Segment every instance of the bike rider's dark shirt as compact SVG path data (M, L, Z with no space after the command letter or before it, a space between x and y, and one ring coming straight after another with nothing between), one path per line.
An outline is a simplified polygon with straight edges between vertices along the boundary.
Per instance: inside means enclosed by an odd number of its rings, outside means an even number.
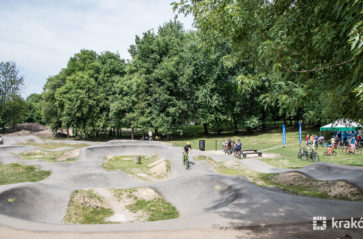
M189 145L185 145L184 147L184 151L187 153L189 153L189 149L193 148Z

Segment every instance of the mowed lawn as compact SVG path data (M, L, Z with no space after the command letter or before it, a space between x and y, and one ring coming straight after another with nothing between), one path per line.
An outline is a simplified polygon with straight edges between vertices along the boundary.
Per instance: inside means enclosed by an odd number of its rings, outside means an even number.
M199 149L199 140L206 140L206 150L222 150L222 144L223 140L227 140L229 138L236 141L241 138L243 145L243 149L256 149L262 151L265 153L271 153L276 154L276 158L262 158L261 160L275 167L284 168L298 168L306 166L312 163L311 161L303 161L297 158L299 147L298 130L287 132L286 138L287 144L284 148L282 145L282 132L279 130L275 130L269 132L249 135L221 136L197 137L189 139L177 140L172 141L173 145L183 147L187 141L191 142L192 148ZM327 148L320 146L317 151L320 158L320 162L326 162L346 165L359 166L363 166L363 153L359 154L348 154L338 149L338 156L324 156L324 152ZM302 145L305 145L305 135L312 132L303 131L302 138Z

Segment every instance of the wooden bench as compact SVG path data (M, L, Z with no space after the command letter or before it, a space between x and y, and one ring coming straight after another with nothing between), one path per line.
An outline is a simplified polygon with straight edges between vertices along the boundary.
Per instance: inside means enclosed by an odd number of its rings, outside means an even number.
M244 159L245 158L247 157L247 154L258 154L259 157L262 157L262 152L257 151L259 150L249 149L245 149L247 150L242 150L241 153Z

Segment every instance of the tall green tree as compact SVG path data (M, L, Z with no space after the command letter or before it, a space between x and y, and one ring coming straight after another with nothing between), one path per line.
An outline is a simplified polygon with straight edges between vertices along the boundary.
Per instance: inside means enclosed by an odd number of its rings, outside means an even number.
M304 108L304 104L320 104L321 116L331 119L342 117L361 118L362 112L362 104L358 97L362 74L362 13L363 5L362 1L351 0L347 1L299 1L281 0L275 1L253 0L219 0L189 1L183 0L174 3L174 9L186 14L193 14L197 28L213 43L223 39L232 44L231 63L241 60L249 62L254 71L247 74L241 74L240 81L241 86L255 80L259 83L265 79L276 85L298 86L306 92L297 96L291 91L270 91L276 87L268 87L264 94L282 94L271 98L279 98L280 106L292 105L301 102L296 108ZM299 114L285 111L291 111L291 107L281 111L282 117ZM301 101L304 97L309 101ZM268 102L276 102L274 99ZM295 97L293 101L289 100Z
M20 103L20 90L23 84L23 78L20 74L15 62L0 62L0 123L3 129L8 122L10 116L7 114L13 109L7 109L7 106L14 105L15 102ZM12 101L9 104L8 101Z

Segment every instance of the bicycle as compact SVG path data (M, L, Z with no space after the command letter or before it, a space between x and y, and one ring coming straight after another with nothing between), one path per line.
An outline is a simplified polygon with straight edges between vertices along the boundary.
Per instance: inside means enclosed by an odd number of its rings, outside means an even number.
M319 162L320 160L319 155L316 153L318 152L312 151L309 153L309 159L314 162Z
M333 147L328 147L327 151L324 152L324 155L327 156L336 156L337 154L337 153L334 149L336 148Z
M183 163L186 169L189 170L190 168L190 164L189 160L188 153L184 152L183 155Z
M306 147L301 147L301 145L298 153L298 158L304 161L306 161L308 159L309 153L309 152Z

